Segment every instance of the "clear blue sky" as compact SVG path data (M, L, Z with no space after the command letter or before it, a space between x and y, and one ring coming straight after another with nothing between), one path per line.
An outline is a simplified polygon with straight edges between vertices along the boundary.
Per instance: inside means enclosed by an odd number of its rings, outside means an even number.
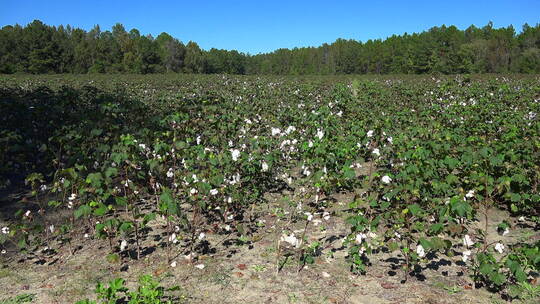
M88 1L76 0L0 0L0 26L15 24L25 25L36 19L50 25L68 24L88 30L98 23L102 30L110 30L115 23L120 22L128 29L137 28L143 34L151 34L155 37L162 32L167 32L184 42L191 40L196 42L204 49L212 48L235 49L253 54L271 51L276 49L319 45L326 42L330 43L339 38L362 40L384 38L396 34L419 32L444 24L464 29L470 25L483 26L491 20L496 28L512 24L519 32L524 23L535 25L540 22L540 0L503 0L407 1L351 1L287 0L243 1L238 0L218 1L193 0L189 1L133 1L99 0Z

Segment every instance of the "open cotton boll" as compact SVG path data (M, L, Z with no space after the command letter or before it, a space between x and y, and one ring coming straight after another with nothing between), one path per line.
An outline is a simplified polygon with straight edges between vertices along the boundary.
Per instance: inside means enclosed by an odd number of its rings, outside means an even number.
M473 253L469 250L467 250L463 252L462 257L462 261L465 263L469 258L469 256Z
M121 244L120 245L120 251L123 251L127 248L128 244L126 240L122 240Z
M387 175L386 175L382 177L381 181L386 184L389 184L392 180L392 178L391 178Z
M291 245L295 247L299 247L300 243L299 238L298 240L292 232L291 234L287 236L288 235L283 235L280 240L283 242L289 243Z
M473 246L474 244L474 243L470 237L469 235L465 235L463 239L463 242L464 246L469 247Z
M318 129L316 135L317 139L318 137L320 141L324 135L324 132L322 130Z
M365 240L367 237L367 235L363 233L360 233L356 235L355 239L356 243L361 244L363 240Z
M240 151L237 149L232 149L231 152L232 157L233 161L237 161L240 155Z
M267 172L269 168L268 164L267 163L263 161L261 165L262 172Z
M504 246L502 243L496 243L494 247L494 249L498 252L502 254L504 250L505 247Z
M416 249L416 253L417 253L419 257L424 257L425 255L425 250L422 245L418 245Z

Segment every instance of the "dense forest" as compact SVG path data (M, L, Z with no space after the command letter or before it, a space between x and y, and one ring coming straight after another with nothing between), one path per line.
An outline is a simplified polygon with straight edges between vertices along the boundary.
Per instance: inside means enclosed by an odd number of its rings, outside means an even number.
M162 33L155 38L150 35L143 35L136 29L126 30L122 24L116 24L111 31L103 31L97 25L89 31L69 26L49 26L37 20L25 26L17 25L4 26L0 31L0 73L141 73L209 73L252 74L379 74L396 73L413 74L436 73L540 73L540 23L533 27L525 24L519 34L512 26L495 29L492 22L481 28L471 26L464 30L451 26L434 27L422 33L395 35L384 40L369 40L365 42L339 39L332 43L320 46L289 49L279 49L271 53L252 55L239 52L212 48L207 51L200 48L197 43L190 41L186 44L166 33Z

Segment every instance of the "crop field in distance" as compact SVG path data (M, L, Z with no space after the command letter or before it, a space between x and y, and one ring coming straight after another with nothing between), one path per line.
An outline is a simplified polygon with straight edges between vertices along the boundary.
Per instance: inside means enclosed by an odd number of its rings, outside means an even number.
M540 79L538 75L376 76L244 76L242 75L1 75L0 84L0 303L486 303L540 303Z

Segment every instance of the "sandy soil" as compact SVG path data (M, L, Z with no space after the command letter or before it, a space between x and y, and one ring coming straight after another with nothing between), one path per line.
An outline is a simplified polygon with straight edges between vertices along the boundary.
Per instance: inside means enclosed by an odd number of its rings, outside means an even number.
M295 194L287 191L266 194L267 203L259 206L255 211L258 223L244 240L235 232L227 232L222 229L208 230L204 239L199 244L197 256L191 259L186 258L188 237L184 236L182 241L174 248L176 267L171 267L166 261L166 249L162 246L165 238L162 221L152 222L143 243L143 256L139 261L129 257L133 253L134 243L129 244L128 251L122 253L120 262L111 263L106 260L109 249L106 241L83 237L84 231L79 231L74 235L73 248L77 248L75 254L71 255L67 245L54 239L49 245L54 251L38 248L37 252L26 255L12 253L1 256L0 279L0 302L21 294L35 294L34 303L72 303L85 298L95 298L94 289L97 282L119 277L126 279L129 286L134 286L138 277L143 274L152 274L161 280L163 286L179 285L181 289L176 295L178 301L188 303L379 303L496 303L502 301L499 296L484 289L475 289L465 267L458 256L452 258L432 256L416 276L411 276L406 283L402 283L403 273L399 266L402 257L395 253L379 253L369 257L372 264L366 275L352 275L346 260L347 248L343 246L342 241L349 229L345 223L347 203L351 201L354 194L347 193L337 194L329 198L326 210L331 215L329 220L321 219L321 212L314 217L321 222L316 226L311 223L306 234L310 241L319 241L323 248L313 264L307 265L299 271L298 263L294 259L294 249L284 247L280 261L283 266L278 274L276 270L277 241L285 226L291 230L301 230L306 222L298 221L287 224L287 216L281 218L273 213L278 208L288 211L285 197ZM524 238L539 237L538 232L526 227L504 236L505 243L518 242ZM509 216L505 211L492 210L490 214L489 238L498 239L504 238L495 232L495 223ZM0 225L10 220L7 214L10 205L5 203ZM486 224L480 221L476 224L482 227ZM205 265L202 270L195 265ZM13 197L4 197L5 202Z

